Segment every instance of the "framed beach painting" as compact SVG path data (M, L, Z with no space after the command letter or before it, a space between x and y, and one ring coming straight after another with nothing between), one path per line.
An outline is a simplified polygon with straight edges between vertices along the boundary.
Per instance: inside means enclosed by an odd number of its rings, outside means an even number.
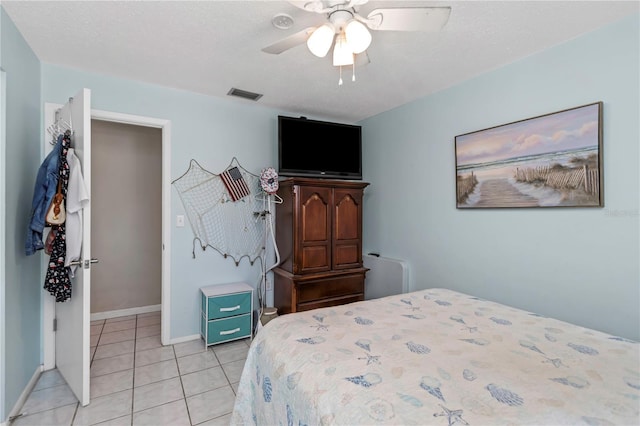
M502 125L461 135L455 137L456 181L456 206L460 209L487 208L562 207L603 207L602 132L602 101L586 105Z

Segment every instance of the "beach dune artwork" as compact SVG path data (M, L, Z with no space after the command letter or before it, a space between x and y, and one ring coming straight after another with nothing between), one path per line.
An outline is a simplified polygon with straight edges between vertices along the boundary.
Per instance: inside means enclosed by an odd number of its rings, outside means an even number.
M603 207L602 180L602 102L590 104L461 135L455 137L457 208L511 208L534 207Z

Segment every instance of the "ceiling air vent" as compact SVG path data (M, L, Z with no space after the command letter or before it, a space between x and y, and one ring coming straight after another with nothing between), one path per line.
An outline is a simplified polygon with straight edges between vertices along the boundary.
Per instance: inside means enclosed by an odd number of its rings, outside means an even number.
M231 89L227 94L227 95L239 97L250 100L255 101L256 101L262 97L264 95L260 94L251 92L235 88L231 88Z

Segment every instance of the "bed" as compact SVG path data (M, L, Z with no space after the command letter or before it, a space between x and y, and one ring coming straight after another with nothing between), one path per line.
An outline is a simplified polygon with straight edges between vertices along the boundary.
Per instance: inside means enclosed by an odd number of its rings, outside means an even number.
M281 316L269 322L256 336L251 345L238 388L231 424L246 425L358 425L381 424L410 425L584 424L591 425L640 425L640 348L638 343L446 289L429 289L378 299Z

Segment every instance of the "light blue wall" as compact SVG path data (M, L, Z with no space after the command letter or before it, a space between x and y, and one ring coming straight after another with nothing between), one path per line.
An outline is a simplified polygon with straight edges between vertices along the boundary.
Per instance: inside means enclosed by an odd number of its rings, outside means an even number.
M171 180L176 179L186 172L191 159L195 159L205 168L216 173L223 172L235 155L243 167L256 174L264 167L277 165L277 115L281 112L244 100L215 98L134 81L105 76L47 64L43 64L43 97L45 102L63 103L83 86L92 90L92 108L102 110L171 120ZM198 294L200 286L229 282L244 281L255 287L260 276L259 261L251 267L245 258L237 268L231 258L225 259L217 252L210 249L204 252L197 247L196 258L192 258L192 232L189 226L178 228L174 227L176 215L185 213L176 190L172 188L171 197L171 335L172 339L199 334L199 313ZM100 253L91 253L95 258Z
M36 173L41 161L40 143L41 109L40 63L4 10L0 6L0 41L1 45L0 66L6 73L6 168L2 171L6 185L6 195L1 204L4 213L6 229L4 281L0 283L4 288L5 298L0 317L0 325L4 330L4 353L0 354L0 362L4 363L4 375L1 379L0 386L4 387L4 397L0 404L0 422L4 421L25 387L41 363L41 315L40 304L42 283L39 256L26 257L24 253L25 239Z
M639 74L639 17L635 16L406 105L363 121L365 179L372 183L365 193L364 252L376 251L388 256L407 260L411 266L411 289L445 287L501 302L628 338L640 340L639 161ZM456 210L454 137L461 134L597 101L604 102L604 182L605 208Z

